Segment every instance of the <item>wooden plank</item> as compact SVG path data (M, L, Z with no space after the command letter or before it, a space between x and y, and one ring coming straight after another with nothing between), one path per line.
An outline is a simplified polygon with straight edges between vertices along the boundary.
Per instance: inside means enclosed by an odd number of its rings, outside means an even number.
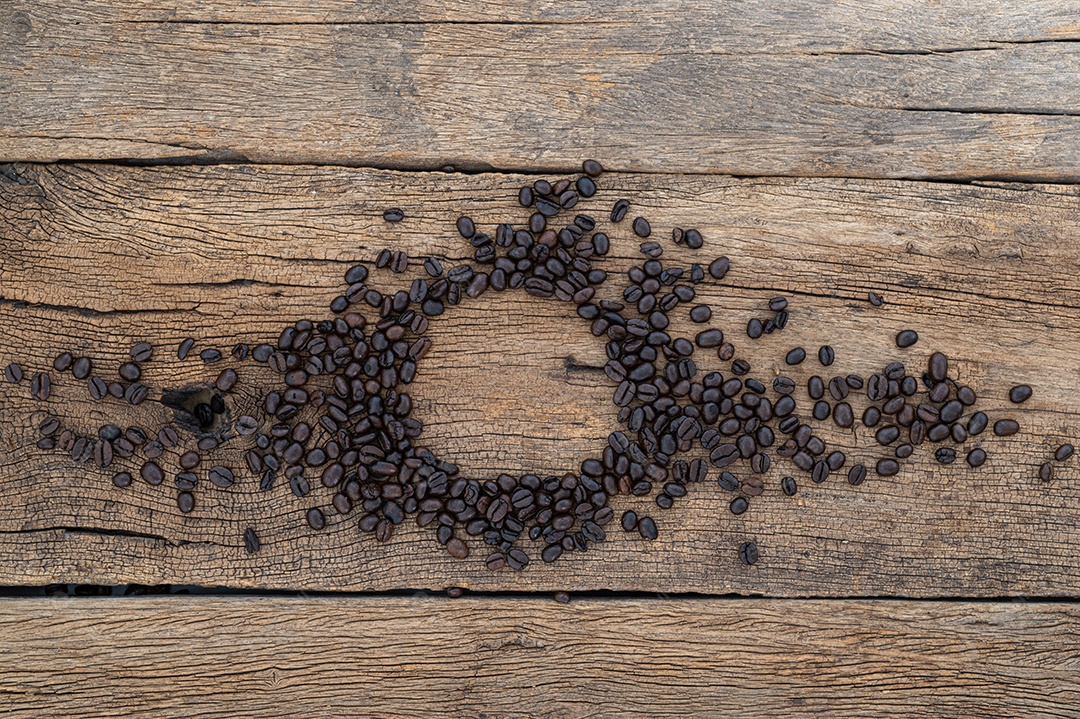
M0 160L108 159L303 162L414 168L442 167L568 170L590 155L622 170L768 175L1018 179L1071 182L1080 177L1080 51L1077 46L1079 2L978 3L936 8L914 0L879 0L857 11L814 3L663 3L619 2L521 5L392 3L379 10L326 0L299 10L261 3L166 6L156 1L80 4L15 0L0 22L7 49L0 61Z
M794 467L778 459L750 513L734 518L726 509L731 497L711 480L665 514L645 499L617 498L613 507L655 513L663 534L651 544L612 528L610 540L595 550L519 573L484 569L480 542L467 562L450 560L428 530L402 524L387 547L357 533L356 518L331 516L328 531L316 534L303 521L307 507L330 502L322 487L300 502L283 486L262 494L247 473L231 490L200 489L195 513L181 516L168 486L114 489L107 473L34 447L37 406L24 385L0 395L0 488L0 585L57 582L180 584L355 590L459 586L495 590L603 589L784 595L1077 596L1080 592L1080 493L1074 460L1058 468L1058 482L1040 484L1035 470L1057 445L1077 437L1080 311L1076 189L1062 186L987 187L893 181L741 179L708 176L604 175L600 194L575 209L603 218L615 197L629 197L662 239L674 224L701 228L707 245L696 254L665 239L664 261L679 265L728 253L735 267L722 283L697 287L758 377L775 377L790 346L834 345L838 359L831 371L867 376L895 358L919 365L935 349L947 350L961 379L977 389L991 417L1016 416L1025 430L1013 438L980 437L991 458L979 471L940 466L920 450L894 479L872 479L857 489L836 478L783 498L777 482ZM347 267L388 247L406 249L414 259L405 276L373 274L372 284L385 290L408 285L427 253L451 262L470 254L452 227L459 212L486 226L527 216L515 201L523 176L420 174L338 168L221 166L140 169L101 165L10 167L0 194L0 326L7 327L0 365L21 357L26 370L44 369L62 349L88 354L110 375L135 340L150 339L160 348L146 375L153 394L141 407L90 401L83 383L58 376L48 408L85 433L110 420L155 428L173 416L158 400L160 389L205 385L225 366L175 360L174 347L189 334L203 347L275 339L284 321L323 317ZM492 292L431 322L434 345L410 391L425 427L421 442L477 478L530 471L561 474L601 451L616 423L602 345L563 304ZM793 298L788 329L751 344L741 330L778 293ZM866 463L884 454L864 428L850 435L825 424L822 438ZM229 399L234 415L253 410L270 374L245 364L239 392ZM604 266L618 275L638 253L626 222L610 227L614 247ZM738 564L735 549L749 538L758 542L763 558L754 568ZM1009 405L1005 391L1018 381L1032 384L1036 396L1020 408ZM215 450L213 460L239 468L244 441ZM256 526L264 545L258 556L245 555L240 534ZM892 337L907 326L923 337L911 350L897 351ZM810 361L784 370L800 382L822 369ZM382 222L381 211L401 206L409 217L397 226ZM870 288L884 293L888 304L875 310L864 300ZM699 357L700 370L727 369L714 357ZM673 331L693 331L680 312Z
M1075 604L1027 604L860 601L679 600L584 600L561 606L550 599L274 598L169 598L128 600L0 600L0 693L8 716L76 715L82 717L346 717L359 716L434 717L757 717L774 714L789 717L981 716L1054 718L1071 716L1080 701L1080 679L1074 650L1080 638L1080 611Z

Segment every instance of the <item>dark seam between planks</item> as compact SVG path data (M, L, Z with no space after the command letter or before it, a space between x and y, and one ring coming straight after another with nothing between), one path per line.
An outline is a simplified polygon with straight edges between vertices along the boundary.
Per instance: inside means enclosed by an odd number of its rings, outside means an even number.
M172 546L201 545L214 545L214 542L206 541L173 540L161 535L150 533L116 529L108 529L66 526L52 526L30 529L0 530L0 535L21 535L60 532L82 535L105 536L146 539L163 542Z

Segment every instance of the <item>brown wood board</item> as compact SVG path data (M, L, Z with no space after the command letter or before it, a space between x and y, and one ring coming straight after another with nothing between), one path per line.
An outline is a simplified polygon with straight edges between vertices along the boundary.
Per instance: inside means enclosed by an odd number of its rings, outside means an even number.
M196 512L181 516L169 485L114 489L107 472L34 447L40 406L30 400L27 380L0 396L0 488L0 584L167 582L271 588L376 590L457 585L492 590L600 589L811 596L916 596L1077 595L1080 497L1074 458L1046 485L1035 474L1057 445L1075 439L1078 301L1075 190L1061 185L985 187L930 183L818 179L747 179L613 174L601 177L602 194L574 209L603 218L616 197L629 196L665 246L664 262L679 264L728 254L734 268L722 282L697 287L722 327L766 382L782 370L803 384L812 373L869 374L895 358L919 366L937 348L954 358L954 376L977 389L991 418L1016 417L1024 428L1015 438L980 437L965 447L984 446L991 458L980 470L940 466L923 447L894 478L875 478L854 489L837 476L818 486L799 472L800 494L783 498L777 483L795 467L778 458L767 477L767 490L743 517L732 517L714 476L666 513L644 499L617 498L613 506L656 515L662 536L651 544L611 526L610 539L593 551L519 573L486 571L479 540L467 562L451 560L429 530L403 524L385 547L358 533L355 513L314 534L303 520L307 507L330 502L326 489L297 501L284 484L261 494L233 444L210 457L237 469L242 481L229 490L200 486ZM503 175L454 175L305 167L125 168L105 165L23 166L13 168L1 191L0 320L7 328L0 365L19 357L25 370L43 370L62 349L88 354L109 377L135 340L153 340L159 353L145 368L152 400L135 410L118 401L93 403L83 383L58 375L48 409L87 434L109 420L156 428L173 417L157 400L160 389L206 385L232 360L210 366L174 355L179 339L192 335L200 348L273 339L286 321L326 316L346 268L388 246L409 251L410 273L372 275L380 288L404 286L419 273L419 258L431 253L451 263L470 254L452 223L464 211L489 230L497 220L524 221L515 188L532 178ZM528 471L562 473L601 451L616 423L602 344L568 306L512 292L490 293L431 322L435 344L410 390L425 426L421 442L477 478ZM791 323L783 331L751 343L743 328L777 293L791 297ZM821 436L864 463L888 454L865 429L844 433L826 423ZM267 369L245 365L231 403L233 415L252 410L272 378ZM639 256L627 220L611 229L614 250L604 264L614 273ZM696 254L664 238L673 224L701 229L707 246ZM1036 395L1020 408L1008 404L1007 389L1020 381L1032 384ZM735 549L753 538L763 557L754 568L738 564ZM895 348L894 334L907 326L920 331L921 341L908 351ZM248 525L258 530L264 545L255 557L245 554L241 536ZM812 357L796 369L783 366L783 354L801 344ZM821 369L813 357L824 341L836 347L837 364ZM394 226L380 219L385 207L403 207L408 219ZM699 350L701 372L728 368ZM881 309L865 301L871 288L887 297ZM693 330L681 315L676 330Z

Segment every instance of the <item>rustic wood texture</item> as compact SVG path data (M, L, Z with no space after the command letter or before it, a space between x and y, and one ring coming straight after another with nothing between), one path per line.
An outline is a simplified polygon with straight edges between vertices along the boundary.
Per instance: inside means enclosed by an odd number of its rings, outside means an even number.
M0 17L0 160L117 159L323 163L408 168L442 167L567 170L589 155L621 170L764 175L1014 179L1069 182L1080 178L1080 29L1077 0L934 5L916 0L883 0L858 4L740 2L430 3L198 3L8 0Z
M486 571L480 541L467 561L450 560L430 531L405 523L386 547L356 531L357 516L330 518L327 531L312 533L303 519L307 508L330 500L321 486L306 500L296 500L284 484L265 494L248 474L230 490L200 487L195 513L181 516L169 486L114 489L106 472L34 446L41 406L30 400L27 382L0 393L0 585L63 582L231 585L240 587L373 590L458 586L494 590L602 589L807 596L1080 595L1080 495L1075 458L1059 467L1056 481L1040 484L1035 471L1058 444L1077 438L1080 301L1076 190L1052 185L969 186L916 182L611 174L601 178L602 193L574 209L601 218L617 197L630 197L665 245L664 262L682 264L728 254L734 265L725 281L697 288L757 375L769 381L781 369L800 381L823 369L813 360L785 369L782 356L790 347L832 343L838 358L831 373L868 375L895 358L919 367L936 348L954 358L954 375L977 389L991 418L1016 417L1025 429L1012 439L983 436L965 446L985 446L991 459L978 471L938 465L924 448L896 476L852 488L839 477L815 486L799 473L800 494L783 498L777 483L795 468L778 458L767 478L767 492L740 518L726 510L731 497L710 481L665 513L643 499L617 498L613 507L655 513L663 534L651 544L611 526L610 540L592 551L518 573ZM152 340L159 354L145 369L152 399L136 410L116 401L93 403L83 382L58 377L47 409L85 433L108 421L156 428L172 416L157 400L161 389L204 385L232 360L208 367L195 358L175 360L179 339L191 335L199 348L275 338L284 322L325 317L346 268L386 247L406 249L412 258L408 274L375 273L373 283L384 289L408 285L427 253L452 261L470 254L452 227L459 212L486 226L527 216L516 203L516 187L532 178L506 175L455 175L308 167L250 166L131 168L103 165L7 167L0 193L1 366L19 357L27 370L44 369L62 349L88 354L110 376L135 340ZM602 344L566 306L514 292L490 293L431 322L434 345L410 391L425 427L421 442L477 478L528 471L562 473L600 452L616 423ZM744 326L777 293L793 298L788 329L755 342L745 339ZM608 296L621 294L621 271L639 254L627 222L613 227ZM864 463L886 454L864 428L847 434L825 424L822 437ZM250 410L271 379L267 369L245 364L238 391L229 400L234 415ZM696 254L665 239L673 224L700 227L707 245ZM735 548L749 538L758 542L763 559L753 568L738 564ZM1036 395L1021 408L1008 405L1007 388L1030 382ZM240 535L254 525L264 541L259 555L245 555ZM213 452L213 460L241 469L240 442ZM897 350L893 335L910 326L922 335L914 349ZM380 219L384 207L403 207L408 219L394 226ZM873 309L865 299L870 288L885 294L887 305ZM698 354L701 370L725 369L713 355ZM675 320L676 331L691 331L683 310Z
M583 600L562 606L549 599L408 599L171 598L130 600L0 600L0 692L7 716L151 717L234 716L287 717L605 717L892 717L990 716L1059 718L1073 716L1080 701L1080 678L1074 648L1080 640L1080 608L1071 604L998 604L868 601L670 600Z

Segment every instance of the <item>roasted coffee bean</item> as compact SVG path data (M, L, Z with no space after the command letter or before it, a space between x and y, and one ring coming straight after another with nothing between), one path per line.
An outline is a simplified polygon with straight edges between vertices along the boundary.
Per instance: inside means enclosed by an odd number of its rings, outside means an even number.
M721 489L732 492L737 491L741 485L739 481L732 473L725 471L720 474L718 479L718 483Z
M757 546L752 542L747 542L740 545L738 552L740 562L745 565L753 565L758 561L759 555Z
M1055 461L1063 462L1069 459L1074 453L1074 447L1070 444L1063 444L1057 448L1054 454Z
M718 329L709 329L697 334L694 342L700 347L704 348L719 347L723 342L723 332Z
M1031 397L1032 393L1031 387L1027 385L1017 385L1010 390L1009 394L1009 398L1012 403L1019 404L1024 402Z
M48 436L54 434L60 428L60 420L53 416L48 416L39 423L38 428L39 433L44 436Z
M213 348L209 348L201 351L199 355L203 362L207 364L215 363L221 360L223 356L219 350Z
M100 468L106 468L111 465L113 458L113 447L110 441L104 440L100 440L94 444L94 456L96 465Z
M936 352L931 355L928 366L931 378L937 382L942 382L947 378L948 364L948 360L946 356L940 352Z
M911 456L914 450L913 444L901 444L895 449L894 454L898 459L905 459Z
M726 275L730 268L730 260L726 257L720 257L716 259L709 265L708 270L709 275L715 279L720 280Z
M968 454L966 460L969 465L974 468L981 466L986 461L986 452L980 448L974 448Z
M839 402L833 409L832 413L834 422L838 427L845 428L849 428L853 426L854 422L854 417L851 405L846 402Z
M402 221L405 216L403 211L399 208L392 208L384 211L383 214L383 218L385 221L394 223Z
M651 234L651 227L647 220L641 217L633 219L632 226L633 232L640 237L645 238L649 237Z
M85 357L81 357L74 360L72 367L72 372L74 377L80 380L88 378L91 372L92 366L91 361Z
M824 345L819 348L818 355L819 363L824 366L830 366L833 364L835 357L835 353L832 347L828 345Z
M64 372L71 368L74 361L73 355L69 352L64 351L54 359L53 364L54 369L59 372Z
M733 515L740 515L749 509L749 502L744 497L737 497L729 504L729 509Z
M201 427L206 428L210 426L213 422L213 417L214 413L209 405L205 403L198 403L192 412Z
M943 447L935 450L935 459L942 464L950 464L955 462L956 456L955 450Z
M164 474L157 463L151 461L144 464L140 471L140 475L148 484L155 485L160 485L164 479Z
M121 365L118 372L119 376L126 381L133 382L137 380L141 377L141 371L138 365L134 363L126 363Z
M851 467L848 472L847 477L848 483L853 486L859 486L865 481L867 473L866 466L859 464ZM892 465L896 465L895 469L887 466L885 469L893 469L892 473L895 474L898 470L898 466L894 461ZM881 470L882 466L879 461L878 468L878 473L882 474ZM892 460L882 460L883 462Z
M988 419L984 412L977 412L968 419L967 430L969 436L975 436L984 431L988 423Z
M636 513L631 510L626 510L621 518L621 525L624 531L630 532L637 528L638 524L638 518Z
M248 554L253 554L258 552L261 546L260 541L253 527L249 527L244 530L243 539L245 549Z
M752 339L757 339L761 337L764 332L763 324L758 318L753 318L748 321L746 332L748 337Z
M20 366L14 362L9 364L5 368L5 377L6 381L13 384L21 382L23 378L23 372Z
M88 381L88 390L91 397L96 400L103 400L108 394L108 386L101 377L93 376Z
M228 488L234 483L235 479L233 472L227 467L216 465L210 469L208 475L211 482L216 486L223 488Z
M153 346L148 342L139 342L132 346L130 350L131 361L140 363L149 361L153 355Z
M871 304L876 307L882 306L884 304L884 300L882 296L876 292L870 291L868 294L868 299Z
M998 436L1010 436L1016 434L1020 428L1018 421L1007 419L996 421L993 427L994 434Z
M913 330L903 330L897 334L895 341L898 348L908 348L915 344L918 340L918 334Z
M121 472L113 475L112 481L114 485L121 488L130 486L133 480L131 474L127 472Z
M831 396L838 401L846 399L850 390L844 378L838 376L833 378L829 381L828 388Z
M182 491L177 494L177 502L179 510L183 513L189 513L194 510L195 502L194 497L190 492Z
M791 365L799 365L805 358L806 354L804 348L798 347L789 351L785 357L786 364Z
M199 465L201 458L197 452L189 451L181 455L178 461L180 466L184 469L189 470L193 469Z
M142 403L148 397L148 390L142 383L136 382L127 387L124 392L124 398L132 405L136 406Z
M644 539L652 541L658 537L658 530L655 521L650 517L646 516L639 519L638 524L638 529L640 536Z
M876 467L876 471L879 476L892 476L898 473L899 469L899 465L894 459L884 458L878 461Z
M228 392L233 388L238 380L238 373L233 369L226 369L220 373L215 382L215 385L218 390L222 392Z
M1044 482L1050 482L1053 478L1054 471L1053 466L1050 462L1045 462L1040 466L1039 473L1040 479Z
M796 494L798 490L797 484L794 478L790 476L785 476L781 481L781 488L784 494L788 496L792 496Z
M51 379L47 373L40 372L33 375L31 381L31 386L30 390L32 398L41 401L45 401L49 398L51 390Z
M812 481L816 483L822 483L827 480L830 473L828 465L823 461L818 461L813 466L811 476Z
M195 340L191 338L187 338L182 340L178 347L177 353L177 357L180 361L187 357L194 345Z

